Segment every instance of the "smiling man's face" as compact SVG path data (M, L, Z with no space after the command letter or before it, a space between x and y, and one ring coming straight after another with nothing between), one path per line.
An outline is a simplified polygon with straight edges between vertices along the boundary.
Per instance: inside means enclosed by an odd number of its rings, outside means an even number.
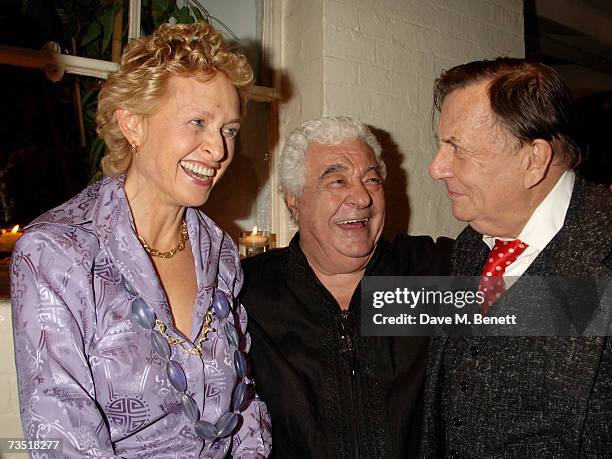
M305 179L303 193L299 198L287 192L286 200L299 225L300 235L300 245L310 263L316 270L329 274L345 273L364 268L371 256L383 229L385 209L384 193L378 164L374 154L368 145L359 139L337 145L311 144L305 154Z

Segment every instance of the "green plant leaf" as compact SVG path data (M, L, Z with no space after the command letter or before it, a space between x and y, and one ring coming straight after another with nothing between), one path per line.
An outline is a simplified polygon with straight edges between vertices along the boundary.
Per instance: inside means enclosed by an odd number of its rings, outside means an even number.
M152 7L152 13L154 24L157 27L163 23L168 22L169 17L173 15L173 13L176 9L176 0L153 0Z
M22 0L21 5L21 13L24 17L25 16L28 10L29 5L30 1L28 0Z
M188 7L185 6L175 11L175 16L178 22L181 23L187 24L194 23L195 21L193 17L191 15Z
M104 31L101 51L102 56L108 48L112 35L114 26L114 22L116 14L122 9L122 1L115 1L112 5L103 12L100 18Z
M90 183L97 181L102 175L99 164L105 149L105 144L100 137L96 137L93 141L90 149L89 156L90 178Z
M208 22L207 20L200 10L196 7L194 7L193 10L193 12L197 21L202 22Z
M85 106L89 104L92 100L95 104L99 90L100 89L96 87L89 90L83 95L82 100L82 105Z
M60 21L63 25L67 25L71 23L72 21L72 16L66 9L62 8L55 8L55 10L56 14Z
M93 21L88 27L79 45L83 47L88 45L96 40L100 37L102 33L102 29L101 25L97 22Z
M90 180L89 184L92 184L103 178L104 175L102 171L101 170L97 170L92 176Z
M173 10L176 6L176 0L153 0L153 7L165 12L168 13Z

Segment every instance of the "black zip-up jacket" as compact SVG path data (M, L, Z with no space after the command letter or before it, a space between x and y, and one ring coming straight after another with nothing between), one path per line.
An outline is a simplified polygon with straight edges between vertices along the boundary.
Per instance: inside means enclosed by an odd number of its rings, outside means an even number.
M258 393L267 404L272 420L273 443L272 458L406 458L415 456L421 427L424 372L429 341L428 337L365 337L360 335L360 285L355 289L348 311L343 312L329 291L324 288L310 267L300 247L298 232L288 247L243 260L245 283L241 300L248 312L252 346L250 352ZM452 240L440 237L437 243L427 236L415 237L401 234L392 243L380 240L366 270L366 275L376 276L427 275L448 275Z

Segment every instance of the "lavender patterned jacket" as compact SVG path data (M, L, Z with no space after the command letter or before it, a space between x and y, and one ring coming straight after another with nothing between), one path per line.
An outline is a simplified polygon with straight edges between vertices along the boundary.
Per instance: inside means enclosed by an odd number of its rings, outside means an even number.
M154 310L158 318L166 324L169 336L185 340L172 324L171 312L152 263L136 238L132 218L123 188L125 176L114 179L106 178L86 189L74 198L32 222L14 249L11 268L11 289L15 346L21 414L25 438L31 439L63 439L63 452L56 457L143 457L168 458L225 457L231 447L233 457L267 457L271 448L270 420L265 404L256 397L242 414L243 422L234 436L204 445L183 413L177 394L166 377L162 360L152 349L148 332L130 321L130 302L124 279ZM242 274L235 246L231 239L207 217L196 209L187 209L186 220L196 266L198 288L190 340L195 341L201 330L213 289L218 288L236 297L242 284ZM236 377L232 357L223 332L214 318L213 328L203 346L203 356L187 355L174 346L172 353L187 375L188 389L199 406L202 418L213 423L228 410ZM241 305L237 312L245 350L250 347L250 338L245 334L247 317Z

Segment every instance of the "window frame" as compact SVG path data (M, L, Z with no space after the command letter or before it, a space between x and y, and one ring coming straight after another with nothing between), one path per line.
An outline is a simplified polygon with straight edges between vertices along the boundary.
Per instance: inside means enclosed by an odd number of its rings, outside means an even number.
M38 50L0 45L0 63L43 70L48 78L53 81L59 81L66 73L102 79L107 79L109 74L117 70L120 66L115 62L64 54L60 51ZM283 214L284 203L280 196L278 179L279 119L280 83L279 72L273 70L272 87L252 85L246 96L251 100L270 104L270 128L268 134L269 155L266 159L270 162L269 180L270 184L270 231L280 236L282 242L283 228L288 224ZM280 0L263 0L263 19L262 50L281 50L281 14L282 6ZM128 40L139 37L141 33L141 0L130 0L128 8ZM278 69L279 60L275 53L265 53L263 65L273 69Z

